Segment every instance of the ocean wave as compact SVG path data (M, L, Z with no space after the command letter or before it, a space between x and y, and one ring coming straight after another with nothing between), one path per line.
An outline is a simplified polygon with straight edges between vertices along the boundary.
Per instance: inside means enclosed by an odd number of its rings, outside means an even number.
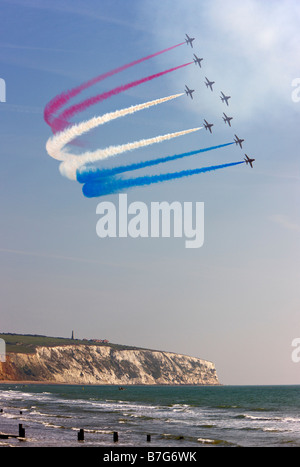
M277 417L276 416L270 417L266 416L264 417L260 416L256 416L247 414L240 414L235 416L232 418L239 419L245 419L263 421L283 421L283 418Z
M3 418L10 419L17 419L20 417L16 414L3 411L5 412L1 413L1 417Z
M66 429L69 428L63 425L57 425L53 423L47 422L41 422L42 425L46 427L58 429Z
M213 445L221 444L225 442L224 440L211 439L205 438L198 438L197 441L202 444L215 444Z
M91 435L86 440L92 445L101 444L106 437L112 442L111 434L115 430L119 431L121 444L134 445L145 442L145 433L150 431L154 439L159 441L158 445L171 446L203 445L203 447L231 445L235 446L262 445L270 444L277 445L297 445L300 433L300 421L296 404L293 411L292 402L286 393L286 404L274 405L273 410L263 410L264 405L273 403L264 397L253 399L255 407L251 409L249 401L243 395L240 399L225 389L223 398L222 388L218 388L218 397L214 388L193 389L192 399L190 395L190 389L178 388L175 395L173 388L145 388L145 394L139 390L136 400L134 396L135 392L126 391L121 395L108 387L96 394L95 389L86 387L84 392L79 388L70 387L54 388L40 388L35 387L17 390L12 386L10 391L0 391L4 411L1 415L3 429L16 431L19 423L25 420L26 434L31 443L43 445L47 443L52 445L59 444L77 443L77 431L82 428ZM19 410L24 410L22 415Z
M260 429L265 432L275 433L279 433L287 431L284 429L272 428L264 427Z
M300 419L298 416L297 418L291 417L287 416L289 417L284 417L281 419L285 422L299 423L300 425ZM299 427L300 429L300 426Z
M213 408L220 409L226 409L224 410L228 409L230 410L231 409L239 409L243 408L242 406L229 404L221 404L213 406Z

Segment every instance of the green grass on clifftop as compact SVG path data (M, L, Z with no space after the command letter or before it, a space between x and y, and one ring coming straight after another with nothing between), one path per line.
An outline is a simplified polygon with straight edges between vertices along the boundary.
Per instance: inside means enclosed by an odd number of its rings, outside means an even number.
M142 349L138 347L110 343L100 343L87 339L75 339L59 337L50 337L41 335L37 335L6 333L0 333L0 338L4 340L6 345L6 353L34 353L37 347L50 347L68 345L89 345L108 346L116 350L151 350L149 349Z

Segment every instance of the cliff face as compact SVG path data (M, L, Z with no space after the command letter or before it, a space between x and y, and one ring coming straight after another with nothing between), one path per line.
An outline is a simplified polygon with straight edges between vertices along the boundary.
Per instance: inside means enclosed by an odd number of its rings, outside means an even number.
M51 347L37 347L35 354L7 354L5 363L0 363L0 380L29 381L42 381L54 383L85 384L115 384L119 385L134 384L178 384L215 385L219 384L214 364L201 359L173 353L143 350L116 350L108 346L71 345Z

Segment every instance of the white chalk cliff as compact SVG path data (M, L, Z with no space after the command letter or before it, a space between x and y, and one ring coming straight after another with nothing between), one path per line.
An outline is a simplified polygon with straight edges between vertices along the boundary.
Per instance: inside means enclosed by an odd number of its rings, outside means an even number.
M218 385L219 383L214 364L208 361L193 357L168 352L138 349L128 350L117 350L109 346L85 345L66 345L51 347L37 347L36 352L31 354L19 353L8 353L6 362L0 363L0 380L29 381L42 381L51 383L127 385L131 384L208 385Z

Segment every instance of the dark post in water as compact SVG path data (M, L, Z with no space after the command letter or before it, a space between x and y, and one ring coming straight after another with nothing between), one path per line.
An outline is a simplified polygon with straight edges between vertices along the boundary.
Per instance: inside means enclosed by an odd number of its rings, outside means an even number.
M19 437L21 438L25 438L25 428L23 428L22 424L19 424Z

